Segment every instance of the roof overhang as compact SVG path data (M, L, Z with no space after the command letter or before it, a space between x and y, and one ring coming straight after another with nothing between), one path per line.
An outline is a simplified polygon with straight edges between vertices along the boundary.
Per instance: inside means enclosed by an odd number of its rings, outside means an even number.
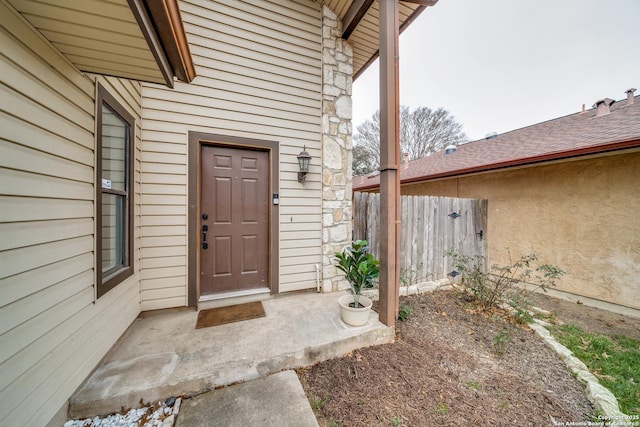
M347 40L351 43L353 50L353 73L354 79L364 72L370 64L379 57L379 0L325 0L321 2L330 8L342 19L343 27L342 38ZM438 0L401 0L399 4L399 27L401 32L405 29L429 6L435 5Z
M94 0L90 1L62 0L45 3L38 0L6 0L36 29L72 63L81 71L163 84L173 88L173 77L189 83L195 76L195 71L180 14L178 0ZM353 75L355 79L379 56L379 0L313 0L332 9L343 21L343 38L349 41L353 50ZM399 4L399 27L402 32L426 7L435 5L438 0L401 0Z
M11 5L37 30L73 64L81 71L173 86L175 77L188 83L196 76L178 6L178 0L96 0L92 1L60 0L48 3L32 0L8 0Z

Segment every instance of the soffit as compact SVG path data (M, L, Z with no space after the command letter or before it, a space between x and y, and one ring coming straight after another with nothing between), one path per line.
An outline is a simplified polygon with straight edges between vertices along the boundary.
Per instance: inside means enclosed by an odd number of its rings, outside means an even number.
M163 84L167 83L166 75L161 70L129 5L128 0L8 0L13 7L72 63L81 71Z
M351 34L348 39L353 49L353 75L356 77L365 70L367 66L377 58L379 49L379 0L375 0L369 9ZM399 23L401 31L406 28L425 7L415 3L410 3L399 1ZM337 14L342 19L353 2L353 0L326 0L318 2L327 6Z
M171 84L165 71L164 73L148 44L127 0L8 0L11 5L34 27L81 71L159 83ZM375 0L348 38L353 50L353 74L356 78L378 55L378 24L379 0ZM426 7L417 3L399 2L399 23L401 31ZM314 0L317 4L326 5L342 19L354 0Z

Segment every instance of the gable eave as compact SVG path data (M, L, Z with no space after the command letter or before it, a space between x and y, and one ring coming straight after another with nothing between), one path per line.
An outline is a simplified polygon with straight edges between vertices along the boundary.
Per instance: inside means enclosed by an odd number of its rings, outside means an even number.
M34 29L80 71L168 85L173 88L174 76L184 81L191 81L195 75L176 0L164 0L152 3L159 6L165 11L166 21L160 20L162 14L152 14L145 0L88 1L60 0L47 4L34 0L6 0L24 20L28 22Z

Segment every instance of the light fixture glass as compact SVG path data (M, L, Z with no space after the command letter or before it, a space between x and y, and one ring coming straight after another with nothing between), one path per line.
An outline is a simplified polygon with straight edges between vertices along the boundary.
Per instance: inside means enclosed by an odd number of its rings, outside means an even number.
M304 183L309 169L309 165L311 158L310 154L306 150L306 144L303 148L303 150L297 157L300 171L298 173L298 182Z

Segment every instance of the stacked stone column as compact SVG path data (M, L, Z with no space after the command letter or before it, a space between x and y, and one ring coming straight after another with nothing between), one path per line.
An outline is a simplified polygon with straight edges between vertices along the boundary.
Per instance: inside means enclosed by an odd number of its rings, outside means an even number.
M350 244L352 233L352 110L352 49L348 42L341 38L341 21L332 10L324 5L323 10L322 56L323 70L322 133L323 161L322 183L323 195L323 292L329 292L348 288L348 284L341 273L335 267L334 254Z

